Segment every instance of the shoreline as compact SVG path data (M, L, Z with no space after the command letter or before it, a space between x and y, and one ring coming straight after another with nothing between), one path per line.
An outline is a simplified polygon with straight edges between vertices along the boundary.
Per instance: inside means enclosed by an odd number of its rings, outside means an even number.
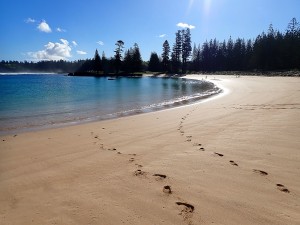
M216 90L210 90L209 93L201 93L201 96L197 93L191 96L184 96L185 98L175 99L168 100L167 102L162 102L158 104L152 104L128 110L102 115L81 119L69 121L61 121L56 123L52 123L40 125L36 125L25 127L14 128L5 130L0 130L0 136L14 135L23 133L40 131L49 129L53 129L84 124L88 124L90 123L116 119L129 116L133 116L141 114L154 112L194 104L198 102L206 101L207 98L211 98L217 95L222 94L222 89L217 86L212 80L205 79L206 82L212 83L217 87L213 88ZM171 77L177 79L186 79L198 81L204 80L202 76L202 80L198 76L180 77ZM165 78L171 78L170 76ZM159 78L164 78L164 76Z
M300 219L300 179L300 162L299 141L300 125L299 115L300 107L300 79L295 77L262 77L244 76L237 78L230 76L218 76L213 82L227 89L226 95L182 107L91 123L1 137L0 150L0 198L3 203L0 207L0 224L99 224L165 224L225 224L231 225L298 224Z

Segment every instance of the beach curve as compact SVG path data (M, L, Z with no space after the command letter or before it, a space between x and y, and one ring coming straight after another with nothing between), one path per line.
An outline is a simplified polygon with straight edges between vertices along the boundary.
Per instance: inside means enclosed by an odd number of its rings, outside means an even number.
M5 136L1 136L0 179L1 219L0 224L138 224L296 224L300 221L299 210L300 190L299 145L300 122L299 117L300 103L299 78L267 77L255 77L245 76L238 78L231 76L216 76L218 80L213 80L217 85L221 85L229 90L224 97L171 109L87 124ZM203 76L197 75L188 77L206 78ZM208 81L215 78L208 76Z

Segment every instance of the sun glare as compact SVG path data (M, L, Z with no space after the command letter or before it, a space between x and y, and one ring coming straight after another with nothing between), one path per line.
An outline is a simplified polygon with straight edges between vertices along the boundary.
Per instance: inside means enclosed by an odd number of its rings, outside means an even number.
M188 8L187 10L187 14L189 14L192 9L192 8L196 7L200 7L202 12L203 12L205 16L206 14L206 16L210 14L211 7L212 1L213 0L189 0Z
M212 0L203 0L203 6L204 14L207 15L210 13L211 5Z
M189 14L191 9L193 6L195 0L189 0L188 9L187 10L187 14Z

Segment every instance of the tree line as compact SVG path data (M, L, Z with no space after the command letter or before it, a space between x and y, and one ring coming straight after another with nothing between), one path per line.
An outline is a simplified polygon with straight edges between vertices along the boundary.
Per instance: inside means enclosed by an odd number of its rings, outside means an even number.
M22 62L16 61L6 61L2 60L1 62L0 60L0 72L4 73L25 72L40 72L65 73L78 70L85 62L87 60L68 61L64 60L52 61L42 61L36 62L20 61Z
M92 59L80 60L71 62L62 60L58 61L25 62L9 61L0 61L0 72L7 72L29 71L34 72L75 72L78 74L86 74L90 73L99 75L106 74L127 74L144 72L146 71L164 73L210 72L221 71L267 71L300 69L300 25L294 17L289 23L285 32L276 31L271 23L267 32L263 32L254 39L246 39L238 38L234 41L230 36L228 40L219 41L215 39L205 41L202 45L194 43L192 48L191 33L189 29L178 30L175 34L175 40L172 47L166 39L162 46L162 52L160 55L155 52L151 53L149 61L142 61L139 45L136 43L124 52L124 47L125 43L121 40L117 41L115 45L114 56L110 58L106 57L104 51L100 57L98 50L95 51L95 55Z
M114 52L114 57L108 59L103 51L101 58L98 51L96 48L95 54L93 59L86 60L83 64L75 73L79 75L81 74L90 73L98 75L107 74L128 74L138 72L142 72L147 70L147 66L145 62L142 61L142 59L139 47L137 43L134 44L134 46L125 51L124 55L123 57L124 45L124 41L120 40L116 42L116 48Z
M152 71L167 72L175 73L180 72L184 73L187 71L194 72L234 71L267 71L300 69L300 25L294 17L288 25L284 33L274 29L272 23L269 27L267 33L263 32L253 40L249 39L247 40L239 38L234 40L230 37L228 40L220 41L213 39L206 41L201 45L194 45L192 50L190 46L190 35L188 31L178 31L175 36L175 41L171 52L169 44L167 40L163 43L162 53L160 57L156 52L152 52L150 57L148 70Z

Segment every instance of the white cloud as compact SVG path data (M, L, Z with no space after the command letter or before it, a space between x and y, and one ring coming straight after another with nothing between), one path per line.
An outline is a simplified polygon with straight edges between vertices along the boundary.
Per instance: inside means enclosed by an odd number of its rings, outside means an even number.
M27 23L35 23L36 22L35 19L29 18L28 18L24 21Z
M64 39L60 39L61 42L66 45L69 45L69 42L68 41Z
M95 42L102 46L104 45L104 42L102 41L97 41L99 42Z
M188 25L190 24L180 22L180 23L177 24L178 27L185 28L194 29L197 28L193 25Z
M162 34L157 37L162 38L166 36L166 34Z
M51 33L52 31L50 27L46 22L44 19L38 26L37 28L42 32Z
M68 58L72 57L71 52L72 49L71 48L68 41L64 39L60 39L60 42L62 43L56 43L50 42L44 46L45 48L46 49L35 52L28 52L27 54L34 59L39 60L65 60Z
M87 53L88 52L78 50L77 53L77 54L82 55L86 55Z
M77 42L76 41L72 41L72 43L74 47L78 46Z
M66 32L66 30L58 27L56 30L58 32Z

